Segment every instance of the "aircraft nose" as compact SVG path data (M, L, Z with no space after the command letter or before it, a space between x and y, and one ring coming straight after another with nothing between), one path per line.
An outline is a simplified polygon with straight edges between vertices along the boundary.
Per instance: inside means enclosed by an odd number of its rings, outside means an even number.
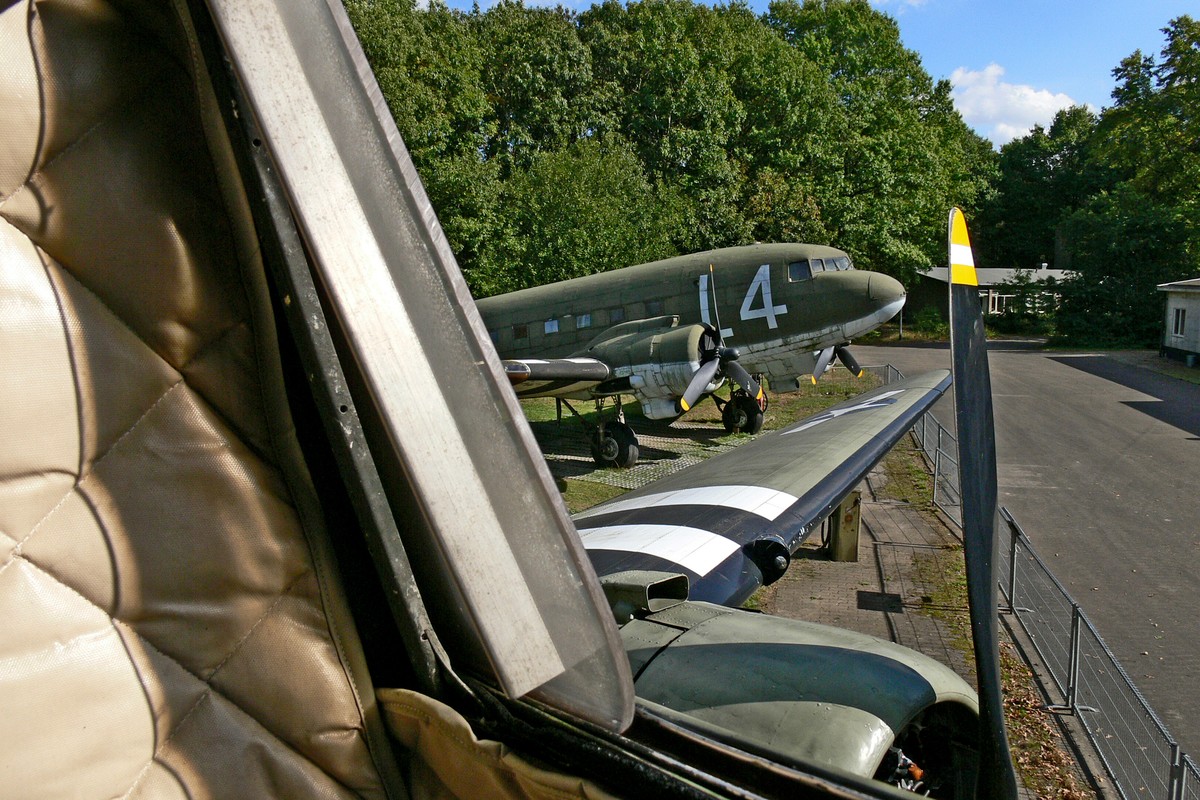
M892 277L879 273L871 273L868 285L868 296L872 301L876 301L886 306L904 298L906 293L902 284Z

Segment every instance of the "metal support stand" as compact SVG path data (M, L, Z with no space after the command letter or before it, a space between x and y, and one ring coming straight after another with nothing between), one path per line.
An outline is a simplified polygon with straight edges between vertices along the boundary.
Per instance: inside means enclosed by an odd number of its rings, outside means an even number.
M861 491L853 490L843 501L828 519L830 527L829 544L830 559L835 562L857 562L859 538L861 525Z

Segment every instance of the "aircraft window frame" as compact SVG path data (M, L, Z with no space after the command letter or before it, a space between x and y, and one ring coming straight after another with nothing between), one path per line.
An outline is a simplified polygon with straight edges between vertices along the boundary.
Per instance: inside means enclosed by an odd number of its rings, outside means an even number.
M623 306L619 306L607 309L609 323L610 325L624 322L626 318L625 310Z
M525 323L516 323L512 325L513 340L529 340L529 326Z
M812 278L811 268L807 259L802 259L788 263L788 278L789 282L799 282L809 280Z
M592 316L590 312L587 312L576 315L575 319L575 326L577 330L589 328L592 326Z
M544 321L544 335L549 335L558 334L560 331L559 319L553 318Z
M811 273L814 275L827 271L824 263L824 259L818 258L809 258L809 264Z
M846 271L853 270L854 268L852 263L848 256L838 256L833 259L837 270L842 271Z

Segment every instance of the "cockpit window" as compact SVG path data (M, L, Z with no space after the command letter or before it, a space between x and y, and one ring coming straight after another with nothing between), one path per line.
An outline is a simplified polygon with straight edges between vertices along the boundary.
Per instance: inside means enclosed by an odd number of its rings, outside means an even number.
M788 278L790 282L796 282L811 279L812 275L808 261L802 259L801 261L791 262L788 266Z
M810 259L810 264L813 275L825 271L824 260L817 258Z
M848 257L844 256L840 256L833 259L833 260L836 265L836 269L841 270L849 270L853 269L852 263Z

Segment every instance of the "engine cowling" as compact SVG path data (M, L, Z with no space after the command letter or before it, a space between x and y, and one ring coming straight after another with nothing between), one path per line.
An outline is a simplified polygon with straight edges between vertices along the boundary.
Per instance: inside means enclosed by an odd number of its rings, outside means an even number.
M695 324L686 326L668 325L648 329L640 326L626 331L614 328L611 335L592 343L587 349L587 354L612 366L613 382L634 375L639 377L638 385L630 390L639 400L647 417L653 419L670 418L679 415L674 401L682 395L706 354L706 349L716 348L711 331L703 325ZM707 391L715 391L725 380L721 376L708 386Z

